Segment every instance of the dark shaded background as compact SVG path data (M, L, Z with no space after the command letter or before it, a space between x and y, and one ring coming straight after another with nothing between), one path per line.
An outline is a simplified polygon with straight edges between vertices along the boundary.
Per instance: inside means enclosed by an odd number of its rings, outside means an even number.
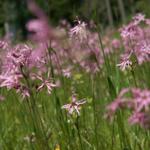
M150 0L35 0L39 6L43 9L48 16L50 21L52 25L58 25L60 21L61 20L65 19L72 24L76 16L78 16L82 19L86 21L89 20L99 20L104 29L105 28L118 26L119 24L127 22L131 17L133 15L138 12L140 12L145 13L149 18L150 14ZM33 17L31 13L29 11L27 7L27 1L25 0L0 0L0 36L4 36L6 32L11 32L13 37L16 37L25 38L27 33L25 29L25 25L27 21Z

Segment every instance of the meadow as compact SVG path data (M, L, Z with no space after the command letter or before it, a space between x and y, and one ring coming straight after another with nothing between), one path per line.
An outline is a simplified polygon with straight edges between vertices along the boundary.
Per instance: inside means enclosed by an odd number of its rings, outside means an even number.
M101 28L99 22L85 22L78 17L75 20L74 26L71 26L67 21L63 20L58 27L51 26L46 15L34 2L30 2L28 7L31 12L36 18L29 21L26 26L29 34L28 42L24 43L11 43L7 37L0 40L0 120L0 150L150 150L150 108L150 67L149 63L150 59L150 19L141 13L133 16L128 24L124 25L117 29L110 29L104 32Z

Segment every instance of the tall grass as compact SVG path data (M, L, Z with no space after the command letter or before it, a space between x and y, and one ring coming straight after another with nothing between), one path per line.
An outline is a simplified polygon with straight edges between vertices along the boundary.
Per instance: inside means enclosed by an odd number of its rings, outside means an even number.
M113 52L108 54L106 51L107 46L104 39L107 38L111 41L112 40L110 34L102 35L99 24L96 25L96 39L94 44L98 47L98 52L90 47L91 38L85 39L83 30L78 38L73 40L70 47L70 36L68 39L68 35L64 36L61 40L55 39L57 37L51 35L51 28L48 27L46 17L37 6L32 3L30 9L39 17L38 21L46 28L36 31L38 34L31 37L36 41L36 45L40 50L41 42L44 46L44 49L42 46L42 54L35 53L29 57L32 64L36 56L42 55L38 61L45 65L45 66L30 69L27 62L28 58L18 63L22 51L11 55L12 57L8 57L10 62L13 56L15 59L16 67L20 72L22 76L18 79L20 84L19 88L15 85L8 90L8 85L2 86L4 74L1 74L1 84L0 94L5 96L5 100L0 100L0 149L13 150L97 150L150 150L150 133L148 128L143 128L137 124L132 126L127 121L131 110L125 110L119 109L113 119L113 121L106 119L106 109L108 104L112 102L123 88L127 87L150 88L149 75L150 71L149 62L147 61L139 65L136 59L136 65L122 72L116 65L119 61L119 56L126 47L122 46L118 48L112 48ZM50 85L48 81L52 81L57 85L51 84L52 91L48 94L47 90L45 90L46 85L43 90L39 91L39 82ZM85 29L94 40L94 33L89 30L87 31L85 24L78 20L78 25L77 26L79 30ZM66 103L70 103L71 107L77 106L73 113L68 113L67 110L62 109ZM92 66L88 67L88 70L82 63L82 54L84 59L91 60L90 65L96 64L96 69ZM69 77L64 76L63 71L64 66L68 67L72 66ZM23 99L21 94L26 94L22 92L17 90L27 90L29 95L23 95L26 98ZM86 55L80 51L86 49L89 48L91 53L89 54L86 50ZM84 99L86 103L79 105L78 99ZM64 49L65 45L67 47L63 52L59 48L60 44ZM2 60L8 59L3 56L11 56L9 55L2 55ZM36 35L41 35L41 30L44 34L43 38ZM31 50L27 47L22 47L18 50L24 50L24 48ZM41 73L43 73L42 79L38 80ZM74 95L76 96L77 100L72 100ZM123 11L122 16L125 20L125 15ZM65 37L65 44L63 45L63 38ZM56 43L52 43L54 37ZM12 47L12 51L18 47ZM107 1L108 8L109 9L109 1ZM77 54L77 59L73 57ZM8 62L3 61L3 65ZM43 68L47 70L42 72L42 70ZM76 39L78 45L75 45ZM43 61L43 53L45 53ZM111 13L108 9L108 14ZM112 23L110 15L110 22ZM67 57L65 56L67 50ZM100 61L102 58L102 64ZM1 68L3 73L3 68Z

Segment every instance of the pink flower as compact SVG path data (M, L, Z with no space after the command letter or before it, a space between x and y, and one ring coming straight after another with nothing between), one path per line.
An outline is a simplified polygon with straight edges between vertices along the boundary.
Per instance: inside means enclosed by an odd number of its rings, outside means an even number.
M117 64L118 67L123 71L127 68L131 67L132 65L132 63L129 59L131 55L131 52L128 56L128 54L122 55L122 59L120 64Z
M28 7L29 9L36 17L41 18L45 18L46 17L44 13L40 7L38 6L34 0L27 0Z
M148 54L150 54L150 43L148 43L145 41L143 41L141 45L141 52Z
M7 50L8 50L9 46L9 44L5 41L0 41L0 49Z
M128 38L132 39L137 33L137 26L132 23L129 24L129 25L122 27L120 31L121 31L121 37L124 39Z
M48 18L42 10L34 1L35 0L28 0L28 7L31 12L37 17L37 19L33 19L27 23L26 28L27 26L28 31L33 33L34 34L30 34L30 37L33 41L47 43L53 36L52 29L49 25Z
M111 45L112 43L112 47L116 49L120 48L121 44L119 40L117 39L113 39Z
M133 18L133 20L135 24L139 24L141 21L145 21L145 15L140 13L136 14Z
M136 104L136 109L135 107L136 111L137 112L138 112L149 109L150 103L150 91L148 90L143 90L134 88L130 90L132 90L132 92L133 98Z
M20 85L17 90L18 91L16 92L21 94L23 99L28 98L26 97L30 97L30 93L28 88L26 86L22 85Z
M8 51L7 51L6 55L4 59L3 65L7 70L9 67L10 71L12 69L13 71L15 67L17 71L18 70L20 69L20 66L28 66L29 64L29 58L31 54L32 49L29 46L25 45L16 45L16 46Z
M117 110L122 108L126 108L130 109L131 113L131 116L129 118L129 123L134 124L138 124L143 127L150 128L150 115L149 117L150 111L150 90L144 90L137 88L132 88L130 89L123 89L115 100L115 101L111 103L111 104L107 106L107 112L105 116L110 119L114 118L113 117L113 116ZM131 98L127 97L126 93L127 94L131 94L130 95Z
M81 42L85 39L87 38L86 28L86 24L84 22L78 21L78 25L74 27L70 30L70 35L71 37L75 37L76 38L77 37L80 41L81 39Z
M150 128L150 115L142 112L138 112L134 113L130 116L128 120L131 125L136 124L138 124L142 127L146 128Z
M3 74L5 75L0 75L0 87L7 87L7 89L16 88L20 85L19 81L20 77L20 75L16 74L9 75L7 74Z
M53 83L48 79L44 79L44 78L40 76L36 76L37 78L38 79L42 81L41 85L39 87L38 85L37 91L41 91L44 87L46 87L49 94L51 94L53 88L56 87L57 87L57 85Z
M149 27L143 26L139 23L142 21L143 21L144 25L148 23L149 19L145 19L145 15L141 14L137 14L130 23L122 28L121 31L121 35L125 50L125 53L130 53L132 50L133 55L136 56L137 61L140 66L143 62L149 62L150 60L149 53L150 55L150 42L149 38L150 36L149 31ZM127 64L129 63L128 61Z
M49 40L50 36L50 28L47 21L45 20L39 19L36 19L32 20L27 23L27 27L28 31L33 32L34 33L30 35L30 38L35 41L43 42L47 42Z
M71 73L70 68L66 68L68 69L64 69L62 70L64 77L70 78L71 77Z
M145 23L148 25L150 25L150 19L145 19Z
M127 68L129 68L132 64L133 63L129 60L124 60L119 64L117 64L118 68L119 66L122 71L123 71Z
M115 100L116 101L114 101L106 107L107 111L107 114L105 114L105 118L109 118L111 121L113 118L113 116L119 108L123 108L128 100L125 98L123 98L124 94L126 94L129 90L130 89L126 88L122 90L121 91L118 96Z
M85 100L81 100L77 101L77 99L75 95L73 95L72 98L72 102L69 104L65 104L67 105L62 106L62 109L66 109L67 110L69 114L73 114L74 111L76 111L79 116L80 114L80 110L82 105L86 103L86 101Z

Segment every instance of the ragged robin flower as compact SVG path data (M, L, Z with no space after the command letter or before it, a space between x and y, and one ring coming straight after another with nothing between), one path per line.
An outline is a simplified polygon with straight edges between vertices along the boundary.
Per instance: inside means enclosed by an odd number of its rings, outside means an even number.
M72 95L72 102L63 106L62 105L62 109L66 109L67 110L69 114L73 114L73 112L76 112L79 116L80 114L80 110L82 105L86 103L87 102L83 99L79 100L78 102L77 99L76 95Z

